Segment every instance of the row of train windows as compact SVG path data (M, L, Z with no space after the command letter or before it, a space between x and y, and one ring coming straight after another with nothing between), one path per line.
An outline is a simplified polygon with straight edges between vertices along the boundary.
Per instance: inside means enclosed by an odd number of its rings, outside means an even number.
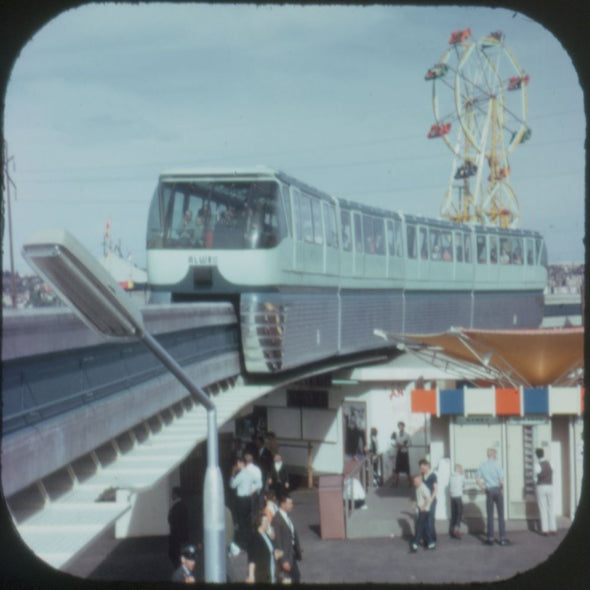
M407 224L407 239L408 257L414 259L419 257L424 260L452 261L472 263L472 237L470 232L442 230ZM542 239L524 238L514 236L504 237L492 235L476 234L476 259L479 264L489 264L521 265L525 263L529 265L535 265L537 260L535 252L541 252Z
M325 242L328 247L339 248L341 242L343 251L380 255L388 254L393 257L403 258L402 223L400 219L386 219L341 209L341 235L339 236L336 220L336 207L331 203L312 198L296 190L293 201L295 212L295 238L300 241L321 245ZM406 232L407 240L407 254L410 259L418 259L440 261L472 263L472 236L470 232L455 231L433 228L408 223ZM476 248L477 262L481 264L495 264L534 265L537 260L535 254L541 252L541 240L532 238L510 237L476 234ZM290 208L285 194L285 209L289 218ZM322 214L325 227L325 236L322 224Z
M347 252L351 252L354 247L355 252L379 255L385 255L387 249L390 255L399 257L403 256L401 225L400 219L387 219L385 225L382 218L375 217L346 210L341 210L341 236L338 231L336 207L331 203L311 198L297 190L294 190L294 222L295 238L299 241L322 245L325 239L326 245L338 249L342 243L342 249ZM289 208L287 202L285 208L289 222ZM325 226L325 236L322 225L322 212Z

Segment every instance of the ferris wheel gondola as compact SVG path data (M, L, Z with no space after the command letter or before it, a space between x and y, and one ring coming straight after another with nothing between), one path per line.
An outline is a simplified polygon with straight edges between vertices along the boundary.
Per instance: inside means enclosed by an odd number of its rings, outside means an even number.
M527 111L527 88L530 78L524 71L504 43L504 35L498 30L477 41L472 39L470 28L451 33L448 48L438 62L426 72L425 79L432 82L432 99L435 121L428 133L429 138L441 137L453 154L453 160L449 185L441 210L441 215L455 221L464 222L474 221L505 227L517 227L520 215L517 197L510 183L511 168L507 157L517 146L530 138L531 132L526 123Z

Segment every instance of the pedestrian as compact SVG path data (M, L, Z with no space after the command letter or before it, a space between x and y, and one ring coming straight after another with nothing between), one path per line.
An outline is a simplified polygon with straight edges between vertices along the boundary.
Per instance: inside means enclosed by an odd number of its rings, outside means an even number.
M535 464L536 484L536 491L540 520L540 527L543 535L556 534L556 518L553 501L552 468L549 461L544 458L544 450L538 447L535 452L536 456Z
M226 554L226 576L228 584L240 581L236 573L236 566L235 559L241 552L240 548L234 541L235 536L234 529L234 521L231 509L226 504L225 509L225 532Z
M243 458L238 457L232 469L232 474L229 484L231 489L235 490L236 495L235 500L237 528L235 539L236 544L242 549L246 550L248 543L252 520L252 492L253 484L250 472L245 469L245 463Z
M269 431L266 436L267 440L267 446L273 457L279 452L279 445L278 440L274 432Z
M382 476L380 467L379 454L378 435L378 431L376 427L372 427L370 431L370 445L368 450L371 458L371 463L373 474L373 482L376 487L382 486Z
M499 536L498 543L503 546L510 544L505 535L505 523L504 516L503 495L504 473L502 468L497 461L495 448L489 448L487 451L487 460L480 465L477 472L476 481L481 490L485 491L486 495L487 529L487 536L485 542L488 545L493 545L494 541L494 504L498 514L498 522Z
M250 525L251 529L253 526L253 519L258 512L263 508L263 499L262 494L264 483L262 471L254 462L254 457L251 453L247 452L244 455L245 466L244 468L249 475L251 483L251 488L250 492L251 500L251 511L252 519Z
M180 555L180 564L174 572L170 581L176 582L189 583L196 583L195 570L196 558L197 554L196 547L192 545L185 545L181 548Z
M275 534L275 547L283 552L278 560L283 583L299 583L301 579L298 563L302 558L302 552L297 531L290 517L293 509L293 501L289 494L284 494L279 501L279 510L273 519L272 524Z
M273 491L278 498L286 492L290 491L290 479L289 474L283 462L281 455L277 453L274 457L272 467L267 480L267 487Z
M168 514L169 533L168 554L174 568L177 568L180 564L180 555L182 546L188 543L189 539L189 524L188 509L182 497L181 487L175 486L172 490L171 498L172 502Z
M409 462L409 452L410 438L405 429L405 423L401 420L398 424L398 433L393 432L391 438L396 450L396 454L395 467L393 477L393 483L394 487L397 487L400 472L401 473L405 473L408 479L408 484L411 488L412 482L410 477Z
M460 464L456 464L454 472L451 473L449 481L449 488L451 507L451 515L449 531L451 538L459 539L461 538L460 527L462 519L463 507L463 499L462 501L464 482L464 475L463 468Z
M264 495L266 500L265 506L263 510L264 514L268 517L269 524L269 528L267 533L273 541L275 537L274 529L272 527L272 521L278 510L277 497L273 490L267 490Z
M277 582L276 562L278 558L282 556L282 552L274 547L272 540L268 534L270 523L267 515L263 512L257 514L255 521L256 531L252 536L248 549L248 575L246 581L248 583L273 583Z
M416 490L416 500L414 503L414 509L417 515L415 529L415 535L411 545L411 552L417 552L419 544L424 544L425 548L432 549L436 546L430 536L428 524L428 517L431 499L430 491L424 482L421 474L417 474L412 478L413 484Z
M356 509L368 509L366 502L366 492L359 478L355 476L345 478L343 489L343 499L348 502L352 502L353 508Z
M265 485L273 466L273 456L270 451L265 445L264 437L261 435L257 435L254 440L255 446L255 451L253 456L254 462L260 469L262 473L262 478Z
M430 501L428 515L428 529L430 538L432 543L436 543L437 537L435 527L435 520L437 500L438 484L437 474L433 470L432 472L430 462L424 458L419 461L419 467L425 484L429 490L430 494Z

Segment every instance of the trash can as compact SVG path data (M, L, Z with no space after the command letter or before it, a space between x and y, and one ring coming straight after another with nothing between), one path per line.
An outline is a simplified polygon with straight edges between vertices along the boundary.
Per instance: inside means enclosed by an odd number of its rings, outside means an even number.
M346 539L343 499L343 475L323 475L319 477L319 491L318 496L319 500L320 532L321 539Z

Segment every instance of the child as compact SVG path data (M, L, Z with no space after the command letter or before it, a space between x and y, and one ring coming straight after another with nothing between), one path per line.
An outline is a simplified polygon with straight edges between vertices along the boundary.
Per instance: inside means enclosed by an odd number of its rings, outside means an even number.
M416 552L419 544L423 541L428 549L434 549L435 545L429 534L428 519L431 497L429 489L423 481L421 474L413 476L413 482L416 489L416 500L415 505L417 512L416 531L414 539L411 545L411 551Z
M451 500L451 516L449 532L451 538L461 539L460 526L462 518L463 506L462 500L464 480L464 475L462 466L459 464L455 464L455 470L450 476L449 489Z

